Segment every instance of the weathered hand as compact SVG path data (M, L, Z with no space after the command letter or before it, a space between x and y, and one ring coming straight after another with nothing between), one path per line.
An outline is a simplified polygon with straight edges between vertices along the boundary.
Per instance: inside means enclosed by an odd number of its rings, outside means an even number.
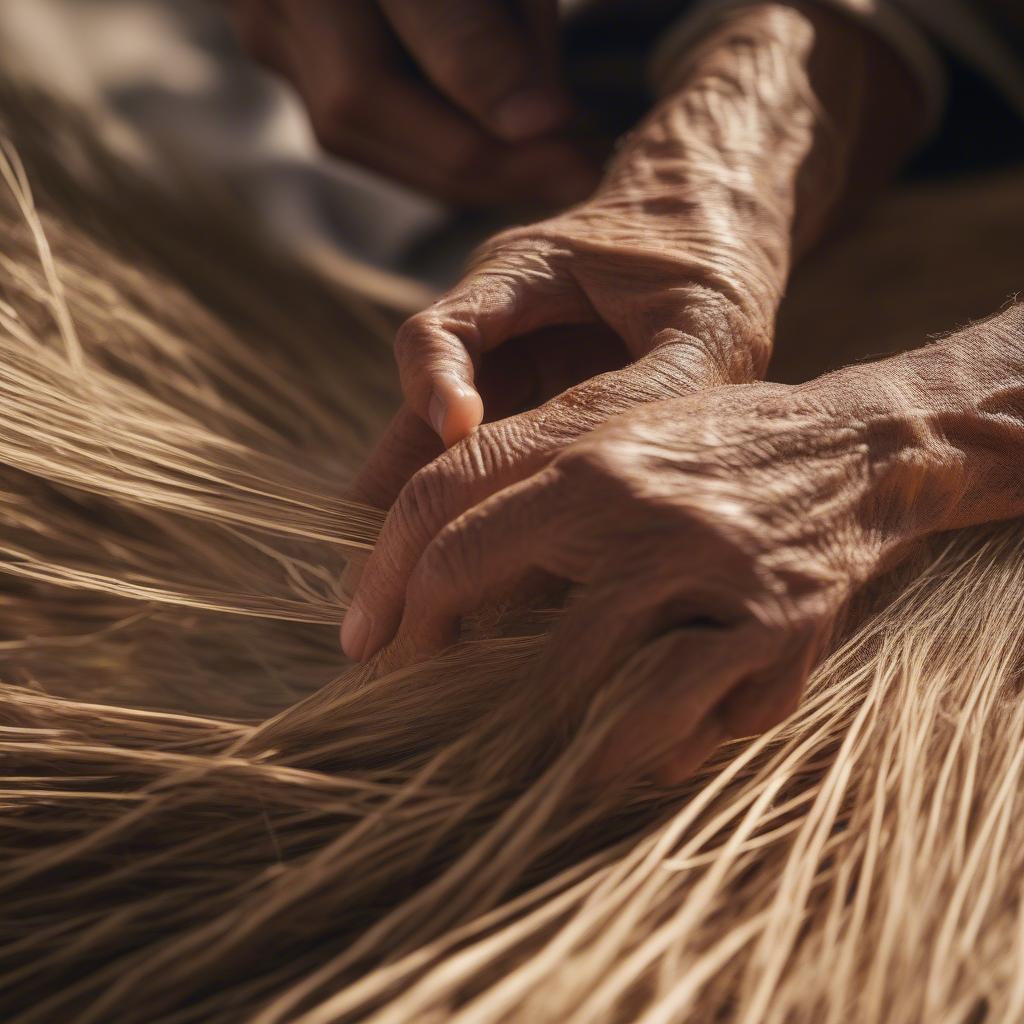
M387 507L412 477L400 514L412 524L416 515L452 517L497 489L527 475L584 432L634 405L684 395L702 387L749 381L763 373L770 352L774 313L789 265L790 222L776 195L749 175L741 188L712 180L727 173L713 163L695 164L677 121L678 106L670 102L655 112L623 151L602 188L588 202L546 221L502 233L482 247L464 281L399 330L395 349L405 404L366 466L356 488L358 498ZM465 437L486 418L473 443L416 473L447 446ZM353 657L360 653L352 615L344 646Z
M596 181L596 170L573 142L548 134L564 128L572 107L557 73L557 14L554 0L447 0L443 5L404 0L228 0L240 38L249 54L289 78L301 95L320 143L327 149L438 197L463 205L490 205L513 202L566 204L584 196Z
M777 267L785 266L789 242L787 222L776 223L762 241L769 254L753 247L736 208L738 200L704 188L691 190L683 183L646 191L632 175L627 183L612 181L585 203L549 220L504 232L483 245L464 279L434 304L405 323L396 337L396 356L405 400L449 445L462 438L482 420L485 410L474 392L475 369L485 357L510 341L543 329L567 325L610 331L622 341L628 358L636 361L660 352L688 350L684 366L698 365L696 382L749 380L767 365L774 305L781 288ZM581 345L586 345L585 331L578 331Z
M774 385L725 387L633 409L571 444L543 468L456 516L439 515L410 522L400 500L366 568L356 601L371 627L364 656L390 639L397 623L400 649L430 654L455 640L461 616L510 592L537 570L575 583L579 591L551 635L542 665L553 692L593 693L639 650L647 652L635 677L639 705L605 750L600 770L605 773L640 765L648 754L661 753L658 777L673 782L690 773L724 737L750 735L776 724L793 709L811 667L848 595L908 539L898 495L911 492L891 470L891 458L902 448L899 389L882 368L854 368L796 388ZM419 490L415 498L440 511L444 496ZM473 438L448 453L470 452Z
M405 404L356 482L355 497L393 510L394 535L407 537L405 552L391 551L398 575L411 569L410 554L440 527L492 493L536 471L572 441L614 415L640 404L686 395L704 387L750 381L763 373L769 355L774 315L789 265L790 219L772 186L784 152L797 148L809 126L796 116L788 123L793 139L773 145L770 174L737 173L701 150L696 160L690 148L711 117L690 96L661 106L623 149L599 192L584 204L543 222L505 232L483 246L464 281L400 329L395 347ZM357 609L347 616L342 646L357 659L379 631L392 632L397 622L380 620L370 630ZM486 418L471 440L432 462L442 448L463 439ZM365 587L382 585L371 576Z

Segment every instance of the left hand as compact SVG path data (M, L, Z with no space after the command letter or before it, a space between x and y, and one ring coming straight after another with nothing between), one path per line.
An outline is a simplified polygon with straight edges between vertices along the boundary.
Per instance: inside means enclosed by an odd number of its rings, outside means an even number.
M510 591L538 569L578 585L581 590L553 632L541 666L554 692L592 693L632 656L649 647L638 681L640 704L610 741L598 766L601 776L639 766L644 756L660 750L657 778L671 784L687 776L725 738L762 732L791 713L838 613L853 589L872 575L905 539L898 510L900 486L887 460L901 446L891 433L896 403L880 401L894 380L882 364L846 370L801 387L759 384L719 388L634 409L599 427L566 448L541 470L427 531L400 501L389 517L356 596L371 623L400 623L397 643L421 656L434 652L456 639L461 616ZM392 637L377 631L367 655Z

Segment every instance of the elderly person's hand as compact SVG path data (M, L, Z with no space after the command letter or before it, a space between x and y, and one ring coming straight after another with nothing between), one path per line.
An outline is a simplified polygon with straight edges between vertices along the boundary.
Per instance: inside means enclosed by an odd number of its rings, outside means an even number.
M941 530L1024 514L1024 305L936 345L872 364L848 368L799 387L763 384L720 388L633 409L571 444L547 465L453 519L420 517L413 529L402 513L391 515L365 571L362 612L373 625L366 655L397 635L396 651L430 654L455 640L461 618L483 604L520 592L539 573L576 583L578 591L550 638L541 667L552 696L592 694L638 653L629 669L638 704L603 752L600 774L655 766L662 782L682 780L725 737L754 735L790 713L841 607L854 589L905 554L917 539Z
M760 732L789 714L838 611L853 587L872 574L902 535L878 514L886 492L880 441L881 408L859 371L803 387L759 384L718 388L637 408L597 428L559 453L548 465L452 519L419 520L414 533L403 516L392 514L363 575L366 592L362 612L375 626L364 655L390 640L397 622L400 648L426 656L454 641L461 618L483 604L516 592L537 572L575 583L580 590L551 636L542 669L557 694L593 692L641 647L657 644L635 681L642 695L639 706L601 758L603 773L640 762L646 753L661 754L660 777L669 782L686 776L723 738Z
M447 0L443 3L396 0L228 0L240 38L251 55L286 76L300 92L318 139L325 148L420 190L461 205L489 205L514 202L563 204L582 197L595 183L595 169L578 147L553 133L564 128L572 109L559 77L556 0Z

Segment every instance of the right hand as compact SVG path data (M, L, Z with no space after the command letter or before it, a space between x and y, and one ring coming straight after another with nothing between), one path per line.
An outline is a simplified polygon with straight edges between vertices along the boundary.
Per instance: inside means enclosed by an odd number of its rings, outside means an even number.
M475 206L521 202L565 205L584 197L596 183L596 170L575 145L553 133L565 127L572 106L557 73L557 13L555 0L446 0L444 5L402 0L232 0L228 3L242 44L251 56L288 77L303 98L319 141L329 150L429 194L457 204Z

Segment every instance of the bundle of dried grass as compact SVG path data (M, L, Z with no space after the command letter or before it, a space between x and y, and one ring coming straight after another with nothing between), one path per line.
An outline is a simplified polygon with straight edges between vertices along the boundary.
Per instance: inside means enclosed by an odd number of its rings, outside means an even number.
M0 1006L9 1021L153 1022L504 1021L1018 1021L1024 1018L1024 708L1018 689L1024 640L1024 536L1018 522L947 538L866 597L851 633L819 669L799 713L759 741L726 746L684 790L581 794L573 779L619 709L629 666L569 728L531 681L540 639L535 623L506 622L428 664L396 672L339 667L340 571L348 554L372 544L380 513L344 501L346 480L388 404L387 356L369 312L351 296L336 297L195 213L170 217L126 181L87 207L54 165L50 141L26 174L10 147L0 161L6 186L0 199L0 465L2 469L0 696ZM21 151L34 149L26 123L16 129Z

